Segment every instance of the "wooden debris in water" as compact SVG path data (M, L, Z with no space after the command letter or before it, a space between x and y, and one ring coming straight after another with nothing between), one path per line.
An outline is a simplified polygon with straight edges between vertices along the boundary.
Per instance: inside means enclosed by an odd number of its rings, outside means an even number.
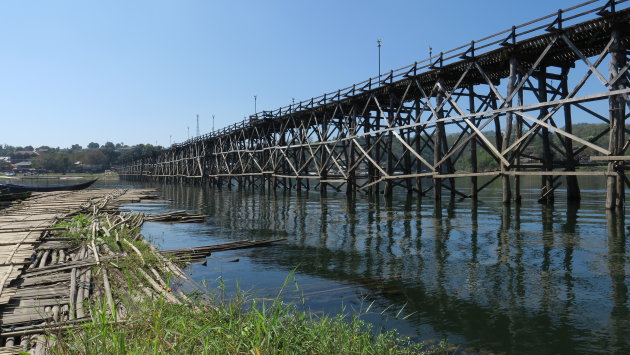
M275 243L285 241L286 237L281 239L265 240L244 240L219 244L189 248L178 249L161 251L161 254L180 262L194 262L202 259L214 252L250 248L268 246Z
M147 215L145 218L146 221L161 222L192 223L197 222L203 222L207 216L199 214L192 214L185 211L175 211L171 212L163 213L159 214Z

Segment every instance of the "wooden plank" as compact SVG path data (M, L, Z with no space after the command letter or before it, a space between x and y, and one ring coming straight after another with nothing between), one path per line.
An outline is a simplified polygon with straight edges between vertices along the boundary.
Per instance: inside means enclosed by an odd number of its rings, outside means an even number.
M608 155L604 156L590 156L589 159L591 161L628 161L630 160L630 156L613 156Z

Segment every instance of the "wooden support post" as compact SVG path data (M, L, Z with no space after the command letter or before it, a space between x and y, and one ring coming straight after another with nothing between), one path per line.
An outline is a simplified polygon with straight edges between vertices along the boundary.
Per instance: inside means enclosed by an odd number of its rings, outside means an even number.
M347 179L346 192L348 196L354 194L356 187L356 168L353 168L356 161L354 151L354 146L352 142L348 142L345 147L346 153L346 168L348 175ZM348 136L354 137L356 133L356 109L353 104L348 120L349 120L348 125L349 129Z
M386 144L387 149L385 153L387 156L387 160L386 171L388 175L393 176L393 152L392 145L394 137L393 136L393 131L389 131L388 134ZM388 119L389 122L395 122L395 116L393 100L390 93L389 108L387 109ZM388 180L385 182L384 197L391 197L393 192L393 180Z
M365 137L366 151L369 150L368 154L371 155L373 154L371 150L368 149L371 147L372 142L372 138L369 134L371 130L371 113L368 108L364 117L363 116L364 124L364 133L368 134ZM376 173L376 168L367 160L363 159L366 165L367 165L368 183L371 183L376 180L375 171ZM378 190L378 186L375 187L376 183L375 185L371 185L368 189L368 194L374 194L374 189Z
M503 175L501 176L502 184L502 200L503 204L510 203L511 199L510 176L505 174L509 168L504 162L501 162L501 171ZM518 68L518 63L515 57L511 57L509 62L510 66L510 71L507 86L507 97L511 97L516 85L516 76ZM506 123L502 138L501 150L504 151L509 147L511 135L513 116L513 112L508 112L506 115ZM512 107L512 98L507 103L507 107Z
M542 127L541 131L543 148L542 157L543 171L553 171L553 159L550 146L549 131L547 127ZM547 204L552 204L554 199L553 182L553 176L549 175L542 175L542 185L541 198L540 202ZM538 75L538 96L539 102L547 102L547 82L546 67L541 66ZM545 106L540 109L540 114L539 118L541 119L547 116L548 112L548 108Z
M567 200L570 202L575 202L581 200L580 191L577 176L566 175L567 195ZM575 171L575 167L576 163L573 151L573 140L568 138L564 138L565 160L565 171ZM571 104L565 104L563 108L564 109L565 125L564 131L572 134L572 121ZM568 81L569 67L563 67L562 70L561 88L561 93L563 98L567 97L569 93L568 86Z
M275 190L276 187L275 182L275 178L273 175L276 173L275 168L275 163L273 160L275 157L275 151L269 150L265 150L266 157L265 162L268 162L268 167L274 172L271 174L267 173L265 176L267 184L267 189L270 191ZM267 147L271 148L276 146L275 144L275 140L272 135L272 128L270 127L273 123L268 123L266 129L266 137L267 135L266 143Z
M517 204L520 203L522 198L521 193L521 177L518 175L514 175L514 199ZM523 119L520 115L516 115L516 123L517 127L516 132L516 136L517 140L521 138L523 134ZM520 89L517 95L518 99L517 105L522 107L524 97L522 88ZM518 166L522 163L520 159L521 155L520 153L516 155L515 162L518 167L513 170L519 170ZM522 76L519 74L518 79L519 83L522 80Z
M285 157L282 152L278 155L279 167L281 172L283 176L286 176L291 173L289 170L290 169L288 163L285 159L289 159L289 152L284 153L288 155ZM287 141L286 136L288 133L286 129L283 129L280 133L280 139L279 146L282 147L287 146ZM287 179L288 178L284 177L279 180L282 184L285 189L287 188ZM285 148L278 148L283 149Z
M299 166L303 165L305 161L305 150L304 145L308 143L306 139L306 136L304 132L306 130L302 127L297 125L297 123L296 122L296 127L298 127L298 140L300 147L298 148L299 150ZM303 185L302 178L298 177L296 182L297 186L297 192L301 192ZM299 172L300 176L305 172Z
M624 131L625 121L625 101L623 95L617 95L609 97L609 116L610 122L609 145L609 150L613 156L624 155L623 146L625 143ZM623 209L625 195L624 190L624 180L623 161L610 161L608 164L608 172L612 174L607 177L607 187L606 208L611 209L616 208ZM625 52L622 43L623 34L618 27L613 29L611 36L612 40L610 50L609 79L615 78L625 65L627 60ZM624 89L628 87L626 77L621 77L609 88L612 90Z
M434 160L433 162L435 169L436 174L440 174L443 170L442 165L436 166L438 162L442 159L442 138L443 122L437 122L436 127L434 131ZM433 182L434 198L435 202L440 202L442 189L441 184L441 179L434 177ZM437 93L436 100L436 107L440 107L443 101L443 94L441 90ZM437 119L442 118L443 114L441 107L437 112Z
M381 154L380 143L379 138L382 138L383 133L378 133L375 139L375 143L373 143L377 145L373 148L374 154L373 159L380 168L381 164ZM381 116L380 111L376 111L374 130L381 130ZM377 183L373 185L374 187L373 192L377 197L380 193L380 185L381 184ZM376 169L374 173L376 174L380 170ZM375 176L375 180L379 178L378 176Z
M320 157L321 155L320 165L321 173L320 171L319 181L320 193L325 196L327 192L327 187L328 183L323 181L328 179L328 151L323 146L320 150ZM321 125L321 130L322 140L326 141L328 134L328 118L324 109L323 117L324 115Z
M471 169L472 173L478 173L477 154L477 138L472 138L470 142L471 145L470 154ZM477 202L478 196L478 178L474 174L471 178L471 198ZM475 101L475 93L473 85L469 85L468 89L469 95L469 109L471 113L476 112ZM473 119L473 124L476 124L474 120ZM471 132L472 135L475 132Z
M409 175L412 173L412 166L411 155L408 151L404 155L404 166L403 168L404 174ZM409 195L413 193L412 179L407 178L405 179L407 194ZM402 140L403 138L408 145L411 141L411 130L406 128L406 132L402 134ZM409 124L410 122L405 123Z
M441 138L441 154L448 152L448 143L444 123L441 123L438 125ZM444 170L448 174L453 175L455 172L454 166L450 156L444 162ZM456 194L456 190L455 179L452 177L448 178L448 182L450 186L449 190L450 192L450 198L454 199ZM440 88L440 92L444 95L444 88L446 87L442 79L439 79ZM441 109L437 111L439 118L444 118L445 109Z
M417 126L414 131L415 137L415 149L418 154L422 156L422 147L420 138L423 133L424 129L422 126ZM415 118L415 122L420 122L422 110L420 104L420 100L417 99L415 105L415 112L416 116ZM422 182L422 177L416 177L416 187L418 196L422 197L423 193ZM416 173L419 174L422 172L422 164L419 159L415 159L416 169Z
M494 145L497 147L501 147L502 141L501 127L501 123L499 117L495 115L494 122L495 128L494 132L495 136L495 141ZM490 107L494 110L498 109L497 102L497 98L495 94L491 92L489 101L490 103Z

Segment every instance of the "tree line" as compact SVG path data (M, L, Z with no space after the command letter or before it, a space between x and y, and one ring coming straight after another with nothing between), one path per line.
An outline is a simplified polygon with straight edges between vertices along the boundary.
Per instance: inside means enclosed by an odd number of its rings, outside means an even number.
M13 162L17 160L30 160L33 168L62 173L72 170L76 163L79 162L85 166L96 166L104 169L108 169L123 162L135 159L144 155L155 153L164 149L162 146L156 146L149 144L141 144L130 146L120 143L115 144L111 142L107 142L102 145L95 142L90 142L85 149L80 144L74 144L69 148L42 146L35 148L32 146L22 146L0 145L0 157L10 157ZM30 152L36 152L39 154L31 158ZM9 164L4 161L0 161L1 165Z

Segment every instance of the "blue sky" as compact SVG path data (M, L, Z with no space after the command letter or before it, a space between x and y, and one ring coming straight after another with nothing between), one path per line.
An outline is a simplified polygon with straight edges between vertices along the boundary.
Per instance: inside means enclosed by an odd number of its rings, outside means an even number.
M254 111L254 95L258 96L258 110L271 109L344 87L376 75L378 69L376 39L382 38L382 72L410 64L427 57L429 45L437 53L578 3L574 1L476 1L331 1L185 1L59 1L4 1L0 3L0 144L66 147L76 143L86 146L90 142L158 143L181 142L196 131L196 114L200 115L201 133L211 130L213 113L216 128L237 122Z

